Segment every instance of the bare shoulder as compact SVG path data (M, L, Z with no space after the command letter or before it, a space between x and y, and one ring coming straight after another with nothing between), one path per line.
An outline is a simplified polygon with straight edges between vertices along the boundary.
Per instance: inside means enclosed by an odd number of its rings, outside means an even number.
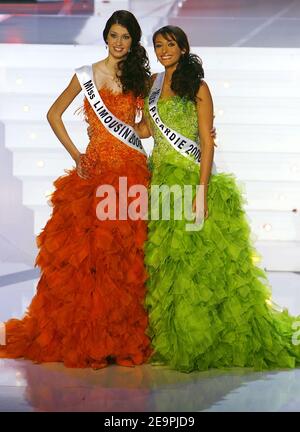
M72 76L72 77L68 85L63 93L64 93L69 96L72 97L76 96L81 90L81 86L77 76L76 73Z
M205 102L213 103L212 97L208 84L203 80L202 80L198 91L197 93L196 100L197 104Z
M197 94L197 99L204 100L211 99L211 93L208 84L207 85L206 81L202 80L199 88Z
M60 95L57 100L62 100L63 104L68 103L74 99L81 91L81 86L78 78L76 72L72 77L68 85Z
M79 89L79 88L81 89L80 83L76 73L74 74L73 75L69 84L69 86L74 88L75 89Z

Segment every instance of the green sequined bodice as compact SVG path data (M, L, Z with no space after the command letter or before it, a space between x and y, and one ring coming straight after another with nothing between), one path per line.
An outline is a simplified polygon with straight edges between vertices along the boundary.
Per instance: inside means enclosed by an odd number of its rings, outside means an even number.
M197 111L195 103L179 96L175 96L165 99L160 99L158 102L158 111L161 119L166 125L190 139L194 141L198 141L198 126ZM144 111L146 116L150 119L154 140L154 146L151 158L152 160L152 166L154 169L159 167L161 161L170 156L174 161L178 160L179 163L182 163L184 159L188 165L195 166L194 162L184 157L174 149L171 146L160 130L155 125L153 120L148 111L148 97L145 101L145 106Z

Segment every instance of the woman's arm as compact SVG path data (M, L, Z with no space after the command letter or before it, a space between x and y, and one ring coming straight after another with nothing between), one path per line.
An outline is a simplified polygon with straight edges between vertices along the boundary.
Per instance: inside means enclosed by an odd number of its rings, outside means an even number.
M213 161L214 153L214 145L215 147L214 139L211 132L213 127L213 102L211 94L208 86L205 81L201 85L197 94L197 106L198 122L199 134L201 146L201 167L200 184L208 185Z
M203 185L204 189L204 217L207 218L208 216L207 195L214 155L214 148L215 144L212 132L214 114L213 113L213 102L208 85L203 81L197 94L197 104L198 124L201 147L200 181L200 185ZM193 209L195 212L196 206L195 201L194 199Z
M47 118L50 125L55 134L59 140L66 149L76 163L78 165L80 158L80 153L79 151L72 141L66 129L62 120L62 115L71 103L80 92L81 91L81 87L77 78L75 74L66 89L63 91L50 108L47 114Z

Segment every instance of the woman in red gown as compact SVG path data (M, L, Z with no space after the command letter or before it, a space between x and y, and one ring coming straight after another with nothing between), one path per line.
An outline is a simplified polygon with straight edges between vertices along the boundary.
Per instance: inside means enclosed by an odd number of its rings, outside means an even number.
M85 117L94 132L85 154L80 154L70 138L60 117L81 89L76 73L68 86L53 104L48 113L48 120L55 133L76 163L76 168L56 180L52 200L53 212L45 227L38 237L39 252L36 263L41 268L41 276L37 288L37 292L23 319L11 319L6 324L6 345L0 348L0 358L24 358L39 362L62 362L69 367L86 367L101 368L112 362L121 365L130 366L144 363L150 355L150 342L145 333L147 326L147 316L143 306L145 294L145 275L143 246L146 236L146 222L142 220L98 220L96 210L99 200L95 192L100 185L112 185L118 195L120 177L126 177L128 186L139 184L147 187L149 176L145 155L126 145L110 133L100 121L86 97L84 101ZM108 46L108 57L92 65L92 77L106 107L119 119L128 125L133 126L139 97L145 97L150 72L146 52L140 44L141 30L134 16L128 11L116 11L108 21L103 33L104 39Z

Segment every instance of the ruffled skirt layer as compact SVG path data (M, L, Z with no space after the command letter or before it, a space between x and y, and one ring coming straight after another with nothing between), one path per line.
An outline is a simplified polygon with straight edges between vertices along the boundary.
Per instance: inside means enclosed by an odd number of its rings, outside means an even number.
M37 292L23 320L11 319L6 324L6 346L0 347L0 357L16 358L21 357L38 362L62 362L69 367L103 367L110 361L126 366L144 363L150 354L149 340L145 333L147 326L147 316L143 306L145 293L144 242L146 238L146 222L141 220L99 220L95 214L100 199L95 195L99 185L112 185L119 194L119 177L123 175L127 177L128 187L137 183L147 185L149 175L146 166L131 165L127 164L123 172L106 169L103 173L95 175L89 180L81 179L74 170L56 180L55 184L56 190L52 196L53 214L38 238L39 253L36 263L41 269L41 276L37 288Z
M297 324L297 319L290 316L286 310L278 310L271 302L271 294L266 276L263 270L256 266L254 259L257 254L251 243L249 225L243 209L243 198L233 176L225 174L217 174L211 176L208 198L209 217L200 231L186 231L187 220L150 220L145 250L148 274L146 304L149 315L149 333L155 353L151 361L169 365L176 370L187 371L238 366L260 369L283 367L294 367L300 360L300 346L295 339ZM196 165L193 169L184 158L181 164L171 156L165 159L159 169L153 171L152 185L195 185L199 183L199 169ZM161 206L161 196L156 203L157 207Z

